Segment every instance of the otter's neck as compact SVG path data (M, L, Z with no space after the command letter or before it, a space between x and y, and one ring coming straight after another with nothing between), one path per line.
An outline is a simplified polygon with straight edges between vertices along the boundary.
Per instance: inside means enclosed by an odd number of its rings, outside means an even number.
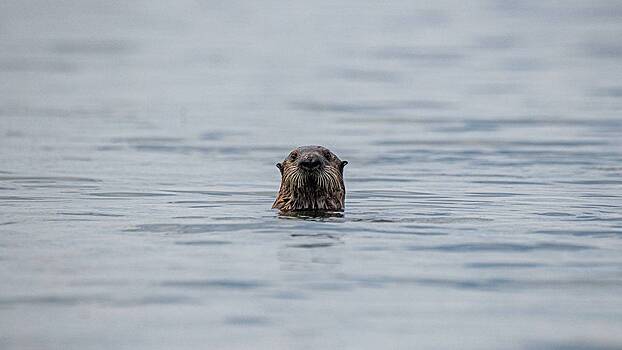
M297 188L288 188L282 184L279 193L273 207L282 211L324 210L337 211L343 210L344 203L345 191L341 189L330 193L318 187L314 184Z

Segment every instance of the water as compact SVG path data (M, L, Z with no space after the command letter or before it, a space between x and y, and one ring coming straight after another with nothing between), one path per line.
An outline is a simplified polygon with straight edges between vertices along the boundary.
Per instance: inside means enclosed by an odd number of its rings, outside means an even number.
M622 349L622 44L622 6L614 1L421 3L331 2L67 1L61 2L3 1L0 7L0 347L4 349L374 349ZM349 163L344 173L348 192L344 218L283 218L270 209L280 181L275 165L291 148L307 144L324 144Z

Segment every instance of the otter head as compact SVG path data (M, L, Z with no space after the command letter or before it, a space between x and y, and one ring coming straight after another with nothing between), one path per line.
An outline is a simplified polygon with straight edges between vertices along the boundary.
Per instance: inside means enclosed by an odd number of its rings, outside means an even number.
M281 173L281 183L278 195L272 207L284 212L297 211L343 211L345 200L345 187L343 179L343 170L348 161L342 161L327 148L320 146L302 146L293 150L282 163L275 164Z

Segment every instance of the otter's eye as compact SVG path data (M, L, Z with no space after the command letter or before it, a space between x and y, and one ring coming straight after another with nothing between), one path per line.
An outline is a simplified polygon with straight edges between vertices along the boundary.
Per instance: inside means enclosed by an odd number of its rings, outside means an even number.
M292 152L291 154L290 152L289 158L293 160L295 160L296 159L298 155L297 152Z
M330 151L326 150L322 152L324 153L323 154L326 159L330 160L332 157L332 155Z

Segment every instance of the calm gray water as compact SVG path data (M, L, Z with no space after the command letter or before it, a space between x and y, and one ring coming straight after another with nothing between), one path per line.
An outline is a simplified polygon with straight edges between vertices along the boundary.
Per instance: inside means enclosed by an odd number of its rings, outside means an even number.
M0 1L0 349L484 349L609 350L622 348L622 6L619 1L532 1L352 2L108 1ZM324 144L346 161L347 208L343 218L283 218L270 209L280 179L275 164L297 145Z

